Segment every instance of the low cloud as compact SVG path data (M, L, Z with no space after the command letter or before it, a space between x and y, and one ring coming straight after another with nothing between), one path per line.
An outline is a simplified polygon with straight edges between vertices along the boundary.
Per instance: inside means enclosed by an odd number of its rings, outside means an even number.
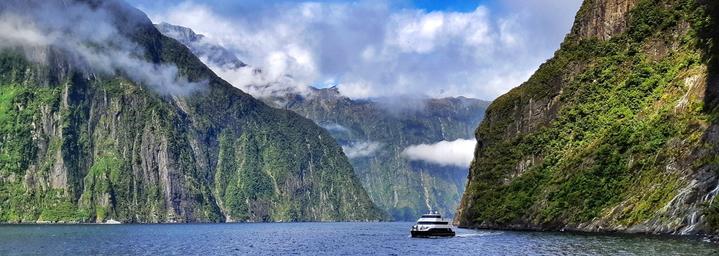
M110 75L121 74L126 76L134 82L148 87L161 94L176 95L185 95L193 92L201 87L201 83L190 82L179 74L176 65L151 63L143 59L146 50L122 35L134 29L133 25L140 25L144 22L150 22L145 17L137 15L136 10L119 1L104 1L94 6L78 1L64 1L11 0L0 3L0 49L21 50L30 61L48 65L48 51L60 51L73 66L88 72ZM124 26L128 30L122 31L120 26ZM122 20L127 17L136 20ZM126 13L126 17L117 17Z
M240 2L219 7L191 1L186 1L174 7L157 9L152 16L157 23L162 21L189 27L218 44L233 50L242 61L263 71L262 76L258 77L252 70L231 70L213 67L214 71L230 82L256 96L262 97L272 93L284 91L329 81L335 81L342 94L354 98L392 97L397 95L418 94L432 97L463 96L485 99L492 99L525 81L543 61L551 57L570 28L573 17L581 1L577 0L535 1L506 0L491 8L480 6L470 12L428 11L418 9L396 8L387 2L375 1L341 2L300 2L288 1L247 6ZM222 11L233 8L253 11L247 12ZM268 89L264 84L269 84L280 89Z
M461 139L453 141L442 141L432 144L422 144L410 146L403 151L402 155L413 161L421 161L444 166L449 166L468 167L473 159L476 142L475 140L468 140Z
M345 154L348 158L358 158L370 156L374 154L378 150L381 148L381 144L377 142L368 141L366 142L356 142L349 145L343 146L342 147Z
M336 123L324 123L319 125L321 126L321 127L329 131L334 132L347 132L350 130L344 126L341 125Z
M311 93L310 88L303 84L297 81L292 77L287 75L281 76L277 76L267 73L260 69L250 66L246 66L238 68L229 68L216 65L205 58L201 57L202 61L219 76L233 85L247 93L259 98L282 97L289 94L296 94L306 96Z

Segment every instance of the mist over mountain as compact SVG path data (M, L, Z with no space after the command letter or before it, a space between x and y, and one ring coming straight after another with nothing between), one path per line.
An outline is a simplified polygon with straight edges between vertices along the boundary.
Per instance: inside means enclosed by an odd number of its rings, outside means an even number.
M211 63L216 66L223 69L239 69L248 66L241 61L230 51L220 46L212 44L212 43L205 40L203 35L199 35L190 29L165 23L161 23L156 25L159 31L160 31L167 36L175 39L186 46L206 63Z
M243 62L262 68L269 80L284 79L284 74L291 74L297 84L331 86L336 84L344 96L358 99L405 95L417 96L428 95L433 98L456 97L462 96L490 100L523 82L543 62L551 56L571 26L572 19L581 1L577 0L533 1L510 0L494 1L464 1L465 9L426 9L413 4L422 2L428 5L443 6L461 1L377 1L369 0L341 1L259 1L191 1L167 3L156 9L149 3L143 6L155 22L165 22L192 28L217 44L234 51ZM233 85L243 88L247 81L228 79ZM133 0L142 3L147 0Z
M471 138L475 126L480 122L488 102L463 97L455 98L432 99L413 96L377 98L358 100L343 96L337 87L319 89L308 86L294 84L290 87L270 83L266 84L253 84L253 88L263 88L256 96L267 103L278 108L291 110L310 119L330 132L342 147L345 154L349 157L356 172L373 201L392 215L395 219L410 220L429 209L440 210L451 216L463 191L474 142L461 139ZM197 45L202 39L185 36L195 33L173 33L177 30L185 31L189 28L159 24L158 29L169 36L180 36L179 41ZM202 58L211 67L220 67L219 63L212 63L210 58ZM199 56L207 50L197 50ZM461 157L447 159L448 155ZM304 88L299 91L288 88ZM207 47L220 47L216 45Z

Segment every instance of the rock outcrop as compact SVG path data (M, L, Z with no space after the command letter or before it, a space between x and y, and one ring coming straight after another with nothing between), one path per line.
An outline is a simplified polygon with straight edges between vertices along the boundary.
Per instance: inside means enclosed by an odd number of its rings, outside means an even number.
M596 38L602 40L609 40L614 36L625 32L628 27L628 14L634 7L638 1L634 0L590 0L585 2L579 12L572 33L579 38L587 39Z

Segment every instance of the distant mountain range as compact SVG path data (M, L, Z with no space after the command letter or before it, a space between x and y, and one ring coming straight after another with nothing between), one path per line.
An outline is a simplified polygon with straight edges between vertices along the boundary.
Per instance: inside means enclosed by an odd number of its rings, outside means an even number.
M312 120L327 130L342 146L360 180L374 202L389 213L395 220L413 220L428 209L439 210L451 216L456 209L466 183L467 167L459 165L445 165L419 160L412 161L404 153L409 146L473 138L474 129L482 119L489 102L464 97L435 99L412 97L402 97L356 100L343 96L336 87L319 89L302 85L295 87L277 86L269 82L265 84L251 84L251 91L273 92L254 96L272 106L293 111ZM228 67L227 63L244 63L228 50L205 39L188 28L163 23L155 26L163 33L185 44L209 66L215 68L217 73L226 73L232 69L252 69L254 73L262 73L260 69L242 65L236 65Z

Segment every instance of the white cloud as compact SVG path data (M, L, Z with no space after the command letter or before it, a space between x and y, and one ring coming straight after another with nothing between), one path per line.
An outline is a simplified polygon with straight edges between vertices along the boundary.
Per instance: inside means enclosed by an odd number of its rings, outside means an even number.
M320 124L321 127L329 131L334 132L349 132L349 129L342 125L335 123L326 123L324 124Z
M192 28L217 43L234 50L242 61L263 70L263 79L247 78L247 73L212 69L241 89L262 83L275 83L287 88L304 86L332 79L337 80L341 93L354 98L421 94L433 97L458 96L492 99L525 81L538 66L552 55L571 26L574 14L579 6L580 0L536 1L507 0L501 4L505 10L490 9L481 5L471 12L429 11L411 9L393 9L386 3L375 1L362 1L349 3L323 2L318 3L292 2L266 5L252 13L230 15L225 12L217 12L210 6L189 1L155 13L153 19Z
M32 1L22 1L14 0L0 3L0 49L20 49L30 61L48 64L48 50L61 51L67 61L71 62L73 66L91 72L106 74L121 73L137 83L153 89L162 94L183 95L193 92L201 87L201 83L193 83L180 76L176 65L150 63L141 57L146 50L124 36L123 31L118 30L116 20L124 18L130 18L125 25L150 21L135 15L130 7L118 2L110 1L92 7L83 3ZM119 19L117 15L128 15Z
M368 141L366 142L355 142L350 145L342 146L344 152L347 157L351 159L356 158L365 157L373 155L375 152L381 148L381 144L377 142Z
M420 161L446 166L468 167L470 164L474 156L474 150L476 146L476 141L459 139L454 141L442 141L432 144L422 144L409 146L401 154L411 160Z

